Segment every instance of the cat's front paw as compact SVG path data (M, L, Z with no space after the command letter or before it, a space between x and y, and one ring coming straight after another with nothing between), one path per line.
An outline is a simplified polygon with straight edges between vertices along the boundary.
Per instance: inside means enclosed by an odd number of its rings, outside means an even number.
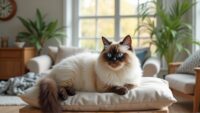
M125 84L124 87L125 87L129 90L133 89L134 88L139 86L136 84Z
M72 87L68 87L64 88L66 89L68 95L70 96L74 96L76 93L75 89Z
M60 100L66 100L68 97L68 95L65 88L63 87L62 87L58 89L58 96Z
M119 95L124 95L128 92L128 88L120 86L115 86L111 88L113 90L111 91Z

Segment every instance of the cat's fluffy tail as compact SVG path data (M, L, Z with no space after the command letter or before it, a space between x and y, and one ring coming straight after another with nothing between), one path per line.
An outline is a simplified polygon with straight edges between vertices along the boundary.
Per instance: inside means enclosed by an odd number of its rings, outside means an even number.
M58 98L58 90L56 82L54 80L50 78L44 78L40 81L39 86L40 91L39 94L39 102L41 109L43 113L61 113L61 107L60 102Z

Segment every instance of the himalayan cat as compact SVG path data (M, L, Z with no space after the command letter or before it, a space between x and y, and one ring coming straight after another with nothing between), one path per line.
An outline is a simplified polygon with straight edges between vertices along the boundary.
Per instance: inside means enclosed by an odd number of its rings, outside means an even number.
M117 94L122 95L126 94L129 90L139 85L140 83L140 79L142 75L142 70L138 59L133 51L131 38L128 34L122 41L118 42L112 42L103 37L102 36L102 40L104 47L102 51L99 55L94 53L81 53L74 56L69 57L61 61L61 62L54 66L50 74L40 80L39 85L40 89L39 98L39 102L41 109L44 113L61 113L61 109L60 100L65 100L69 96L75 95L75 91L87 91L108 92L112 92Z

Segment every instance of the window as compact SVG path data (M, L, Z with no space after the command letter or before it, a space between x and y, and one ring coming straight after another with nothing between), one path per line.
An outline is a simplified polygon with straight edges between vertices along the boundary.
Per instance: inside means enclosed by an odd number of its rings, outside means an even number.
M74 25L76 26L73 32L74 42L75 40L75 45L81 47L88 48L92 50L98 51L102 49L101 37L103 36L110 39L111 40L115 40L117 41L129 34L130 35L132 36L133 40L133 46L136 47L141 47L148 46L148 44L143 42L145 42L149 40L149 35L144 33L140 32L135 35L134 34L135 30L139 24L140 24L141 20L140 16L138 14L139 10L138 5L145 2L150 1L148 0L73 0L75 7L74 11L75 15L73 20L75 20ZM153 15L149 15L151 19L155 19Z
M199 22L200 16L200 5L198 2L194 7L193 11L194 15L193 13L194 16L193 21L193 28L192 32L193 30L194 39L195 41L199 41L200 43L200 31L199 33L200 27L200 20ZM199 45L195 45L193 48L193 52L194 52L200 49Z

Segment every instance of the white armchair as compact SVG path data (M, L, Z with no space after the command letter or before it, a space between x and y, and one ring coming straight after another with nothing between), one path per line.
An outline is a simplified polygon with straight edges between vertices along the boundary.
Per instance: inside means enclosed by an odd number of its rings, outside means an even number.
M176 73L176 71L181 64L180 62L169 63L169 74L164 78L169 82L169 86L174 94L181 96L185 98L188 98L193 100L193 113L195 113L199 112L199 108L200 102L199 103L200 97L200 67L196 67L194 68L195 72L195 75L185 73Z

